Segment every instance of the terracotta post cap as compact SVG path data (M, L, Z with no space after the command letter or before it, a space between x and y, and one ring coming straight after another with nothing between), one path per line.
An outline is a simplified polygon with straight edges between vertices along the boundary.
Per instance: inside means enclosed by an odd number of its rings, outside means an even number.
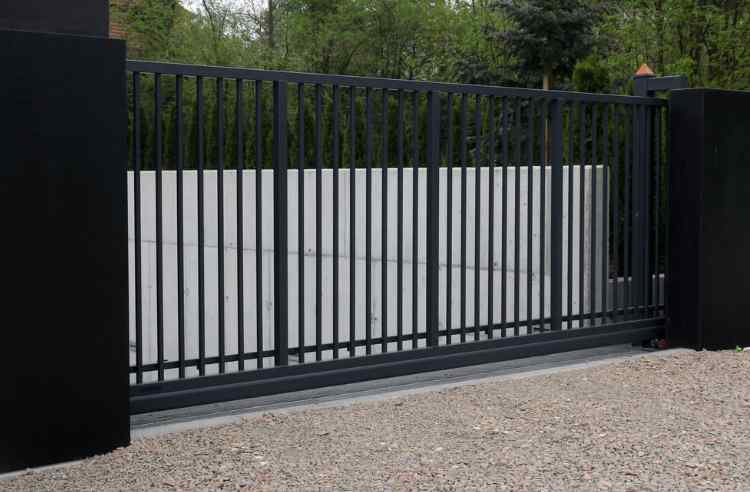
M635 77L652 77L655 75L651 68L647 65L649 64L644 63L640 67L635 74Z

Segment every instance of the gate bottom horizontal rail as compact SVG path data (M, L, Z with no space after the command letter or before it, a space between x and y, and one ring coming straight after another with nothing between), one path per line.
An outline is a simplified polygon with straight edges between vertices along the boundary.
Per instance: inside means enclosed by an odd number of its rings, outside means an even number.
M248 398L404 375L500 361L621 343L637 342L663 335L665 322L662 317L579 329L550 332L524 337L504 338L358 357L219 375L131 386L130 413L135 414Z
M629 306L615 311L611 310L605 312L581 313L561 317L563 323L591 318L602 319L608 316L625 317L630 316L635 317L642 313L650 310L658 315L664 311L665 306L661 304L644 306ZM205 365L218 364L221 359L217 356L210 356L203 359L194 358L186 359L182 362L177 360L165 361L161 364L155 363L142 364L141 369L144 373L157 371L161 367L166 370L175 369L182 367L198 367L201 363ZM415 339L422 340L427 338L427 332L419 332L415 334L391 335L384 337L375 336L368 342L373 346L379 345L383 343L411 342ZM448 336L459 336L464 333L471 338L476 332L485 333L491 329L485 324L476 329L472 326L464 329L456 328L438 330L437 334L441 338ZM347 341L321 344L319 348L323 351L338 350L346 350L353 346L357 348L367 346L368 340L358 339L353 342ZM247 352L240 355L236 354L224 355L224 363L236 362L240 360L249 361L258 359L258 352ZM534 318L529 321L524 319L519 321L519 325L524 327L530 324L536 327L552 323L550 316L543 319ZM492 332L512 332L516 323L511 321L504 323L494 323L491 328ZM305 353L314 353L319 347L315 345L306 345L303 349ZM274 350L265 350L261 353L263 358L272 358L276 355ZM299 355L300 347L289 347L288 352L291 356ZM134 375L138 370L137 366L130 366L129 373ZM579 330L582 328L573 328Z

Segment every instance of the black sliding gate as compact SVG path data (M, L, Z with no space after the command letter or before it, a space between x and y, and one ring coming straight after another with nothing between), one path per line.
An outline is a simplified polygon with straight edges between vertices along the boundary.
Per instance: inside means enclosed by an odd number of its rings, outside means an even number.
M137 413L608 344L634 342L662 336L665 316L667 165L663 100L650 98L129 61L130 163L128 174L130 274L131 412Z

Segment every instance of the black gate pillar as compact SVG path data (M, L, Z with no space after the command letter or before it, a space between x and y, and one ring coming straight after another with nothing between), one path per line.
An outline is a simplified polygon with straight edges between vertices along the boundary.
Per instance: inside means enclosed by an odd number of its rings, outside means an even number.
M745 321L750 303L750 137L750 92L741 92L700 89L685 89L672 92L670 103L671 127L670 199L668 304L669 318L667 337L671 346L685 346L700 349L718 349L750 346L750 325Z
M0 3L0 123L0 213L2 217L1 261L0 400L0 472L74 459L108 451L129 443L128 380L128 331L126 177L125 168L127 159L125 63L125 43L104 37L108 29L108 0L6 0Z

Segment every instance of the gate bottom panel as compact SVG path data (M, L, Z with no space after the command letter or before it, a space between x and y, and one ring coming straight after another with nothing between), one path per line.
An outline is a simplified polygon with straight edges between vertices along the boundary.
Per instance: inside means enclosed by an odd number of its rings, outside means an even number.
M269 395L404 375L521 358L626 343L633 343L663 336L665 323L663 317L577 329L542 333L529 336L478 341L461 344L416 349L411 351L381 354L336 360L171 381L131 386L131 414L137 414Z

